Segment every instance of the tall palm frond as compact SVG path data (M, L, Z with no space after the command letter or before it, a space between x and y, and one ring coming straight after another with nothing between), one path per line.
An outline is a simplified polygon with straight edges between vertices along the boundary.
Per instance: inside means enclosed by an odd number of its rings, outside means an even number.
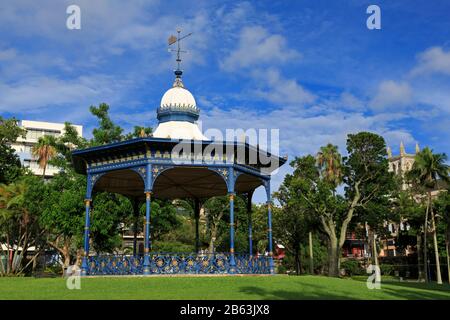
M38 160L39 166L43 171L43 178L45 178L45 172L48 165L49 160L55 157L57 153L56 146L56 139L52 136L45 135L40 137L37 144L32 148L32 155Z

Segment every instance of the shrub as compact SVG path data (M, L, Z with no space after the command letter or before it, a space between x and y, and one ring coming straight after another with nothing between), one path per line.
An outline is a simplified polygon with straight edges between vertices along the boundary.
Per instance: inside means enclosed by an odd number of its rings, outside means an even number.
M361 266L358 260L346 260L341 263L341 268L345 270L346 275L351 276L364 274L364 270Z
M382 275L392 275L392 274L394 270L394 266L389 264L381 264L380 267L380 271Z

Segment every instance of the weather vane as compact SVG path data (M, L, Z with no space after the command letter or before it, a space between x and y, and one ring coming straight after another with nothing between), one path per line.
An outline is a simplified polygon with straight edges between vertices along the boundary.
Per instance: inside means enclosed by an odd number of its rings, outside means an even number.
M181 48L180 42L184 39L191 35L192 35L192 33L186 34L188 35L181 36L181 30L177 28L177 36L171 35L168 40L169 49L167 50L170 52L176 52L177 54L177 60L176 58L177 64L177 69L175 72L178 78L181 76L182 72L180 68L181 60L181 53L185 53L188 51L183 51ZM174 44L177 43L177 49L173 49L169 47Z

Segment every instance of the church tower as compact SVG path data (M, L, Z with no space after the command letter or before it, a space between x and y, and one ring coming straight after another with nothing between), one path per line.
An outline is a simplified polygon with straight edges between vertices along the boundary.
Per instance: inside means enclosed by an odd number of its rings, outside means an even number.
M405 148L403 142L400 143L400 154L393 156L390 146L387 150L389 165L389 171L393 172L397 175L404 177L405 173L412 169L413 164L415 159L415 154L410 154L406 153ZM418 144L416 144L416 154L420 151ZM407 188L407 184L404 183L402 187L403 191Z

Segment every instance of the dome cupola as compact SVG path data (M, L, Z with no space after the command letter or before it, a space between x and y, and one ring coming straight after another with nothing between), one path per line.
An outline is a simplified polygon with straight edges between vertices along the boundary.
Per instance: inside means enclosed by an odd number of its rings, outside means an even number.
M195 98L193 96L184 86L181 79L182 71L175 71L176 77L173 87L166 91L161 100L160 106L157 111L157 118L160 123L170 121L183 121L194 122L198 120L200 111L196 104Z
M199 117L200 111L196 104L195 98L190 91L185 88L181 78L183 73L180 69L180 64L181 60L180 55L181 50L180 47L180 40L190 35L180 37L180 31L178 31L178 37L172 36L169 40L169 45L176 43L178 44L177 55L178 68L175 72L175 80L172 87L163 94L160 105L157 110L157 118L159 122L157 127L153 134L153 137L162 138L200 140L208 140L202 133L196 122Z

